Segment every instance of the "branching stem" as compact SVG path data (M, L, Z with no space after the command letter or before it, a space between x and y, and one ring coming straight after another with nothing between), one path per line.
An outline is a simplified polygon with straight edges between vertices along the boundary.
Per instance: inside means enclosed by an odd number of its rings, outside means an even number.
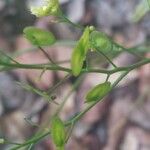
M49 64L50 65L44 64L16 64L8 63L0 61L0 66L4 66L11 69L36 69L40 70L45 68L46 66L47 70L59 71L63 71L66 72L71 73L71 69L69 68L62 67L60 66L56 66L52 64L51 65ZM81 73L98 73L109 74L109 75L113 74L117 72L129 70L129 69L132 70L142 66L146 64L150 63L150 59L149 58L145 58L145 59L138 62L132 65L124 67L118 67L114 69L110 70L104 69L82 69Z

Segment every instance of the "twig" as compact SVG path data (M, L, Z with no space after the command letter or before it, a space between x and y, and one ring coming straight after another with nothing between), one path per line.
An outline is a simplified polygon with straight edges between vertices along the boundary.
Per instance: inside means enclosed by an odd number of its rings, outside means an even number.
M105 55L102 51L96 51L97 53L105 57L111 65L115 68L117 68L117 66L113 63L109 57Z
M10 67L9 68L11 69L9 70L14 69L35 69L40 70L45 68L46 66L47 70L62 71L70 73L72 72L70 68L66 68L64 67L51 65L41 64L14 64L3 62L0 61L0 66ZM145 59L138 62L132 65L125 67L118 67L114 69L110 70L104 69L82 69L81 73L96 73L111 74L109 75L116 73L116 72L125 71L130 69L131 70L138 68L146 64L149 64L150 63L150 59L148 58L146 59L145 57Z
M49 60L52 64L57 65L51 58L48 54L42 47L38 46L38 47Z
M63 83L72 75L68 74L66 76L55 85L49 88L46 93L49 94L51 94L53 92Z

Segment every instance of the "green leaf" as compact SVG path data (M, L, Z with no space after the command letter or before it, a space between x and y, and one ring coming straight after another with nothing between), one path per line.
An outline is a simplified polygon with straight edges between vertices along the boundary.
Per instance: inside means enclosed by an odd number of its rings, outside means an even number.
M83 33L83 34L80 39L73 51L71 61L72 74L75 76L78 76L80 73L82 69L83 65L83 63L85 59L89 46L89 39L90 31L89 27L86 27Z
M10 62L14 59L12 58L8 55L4 53L6 52L0 51L0 61L6 63L12 63Z
M9 63L11 63L11 61L8 57L2 56L0 56L0 62Z
M46 31L42 29L30 26L31 27L26 27L23 31L25 36L33 45L40 46L48 46L54 44L56 40L54 36L51 32Z
M59 117L56 116L52 119L51 124L51 134L53 141L57 147L63 147L65 144L66 135L64 123L62 121Z
M104 96L106 96L111 89L111 83L109 82L104 82L106 83L99 84L92 89L88 92L86 98L86 102L100 101Z
M112 47L112 43L108 36L104 33L96 31L93 31L90 35L90 45L92 49L96 50L100 51L99 50L104 52L108 52L111 51Z
M17 82L18 86L19 85L26 90L34 93L40 95L38 96L42 96L46 101L47 99L47 102L52 102L56 104L57 104L54 100L55 97L53 96L48 95L47 93L43 91L28 84Z
M141 20L150 10L150 0L142 0L140 1L139 2L139 3L136 8L133 14L132 18L134 22L137 22Z

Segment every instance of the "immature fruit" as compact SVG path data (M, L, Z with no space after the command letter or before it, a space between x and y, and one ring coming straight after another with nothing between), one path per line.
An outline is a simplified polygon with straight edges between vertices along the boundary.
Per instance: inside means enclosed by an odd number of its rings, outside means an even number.
M104 82L106 83L99 84L89 91L87 95L86 96L86 102L100 101L104 96L106 96L111 89L111 83L109 82Z
M54 44L56 40L54 36L51 32L48 32L42 29L34 27L30 26L32 27L26 27L23 31L25 36L33 45L40 46L48 46Z
M51 124L51 136L53 140L53 141L57 147L63 147L65 144L66 135L65 131L65 127L63 123L60 118L56 116L56 117L53 118Z
M83 65L83 63L85 59L89 46L89 37L90 31L89 27L85 27L87 28L85 29L83 34L80 39L73 51L71 61L72 74L75 76L78 76L80 73L82 69Z
M0 138L0 144L4 144L5 142L6 141L2 138Z
M112 43L107 35L101 32L95 31L93 31L90 35L90 44L92 49L105 52L109 52L110 51L112 47Z

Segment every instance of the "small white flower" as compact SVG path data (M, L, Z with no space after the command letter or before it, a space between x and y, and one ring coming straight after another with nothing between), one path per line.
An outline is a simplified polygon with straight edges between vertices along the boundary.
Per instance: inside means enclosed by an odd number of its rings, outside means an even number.
M48 16L51 15L56 16L60 16L61 14L61 12L59 2L58 0L44 0L44 4L42 6L36 7L31 7L30 9L32 14L38 17Z

